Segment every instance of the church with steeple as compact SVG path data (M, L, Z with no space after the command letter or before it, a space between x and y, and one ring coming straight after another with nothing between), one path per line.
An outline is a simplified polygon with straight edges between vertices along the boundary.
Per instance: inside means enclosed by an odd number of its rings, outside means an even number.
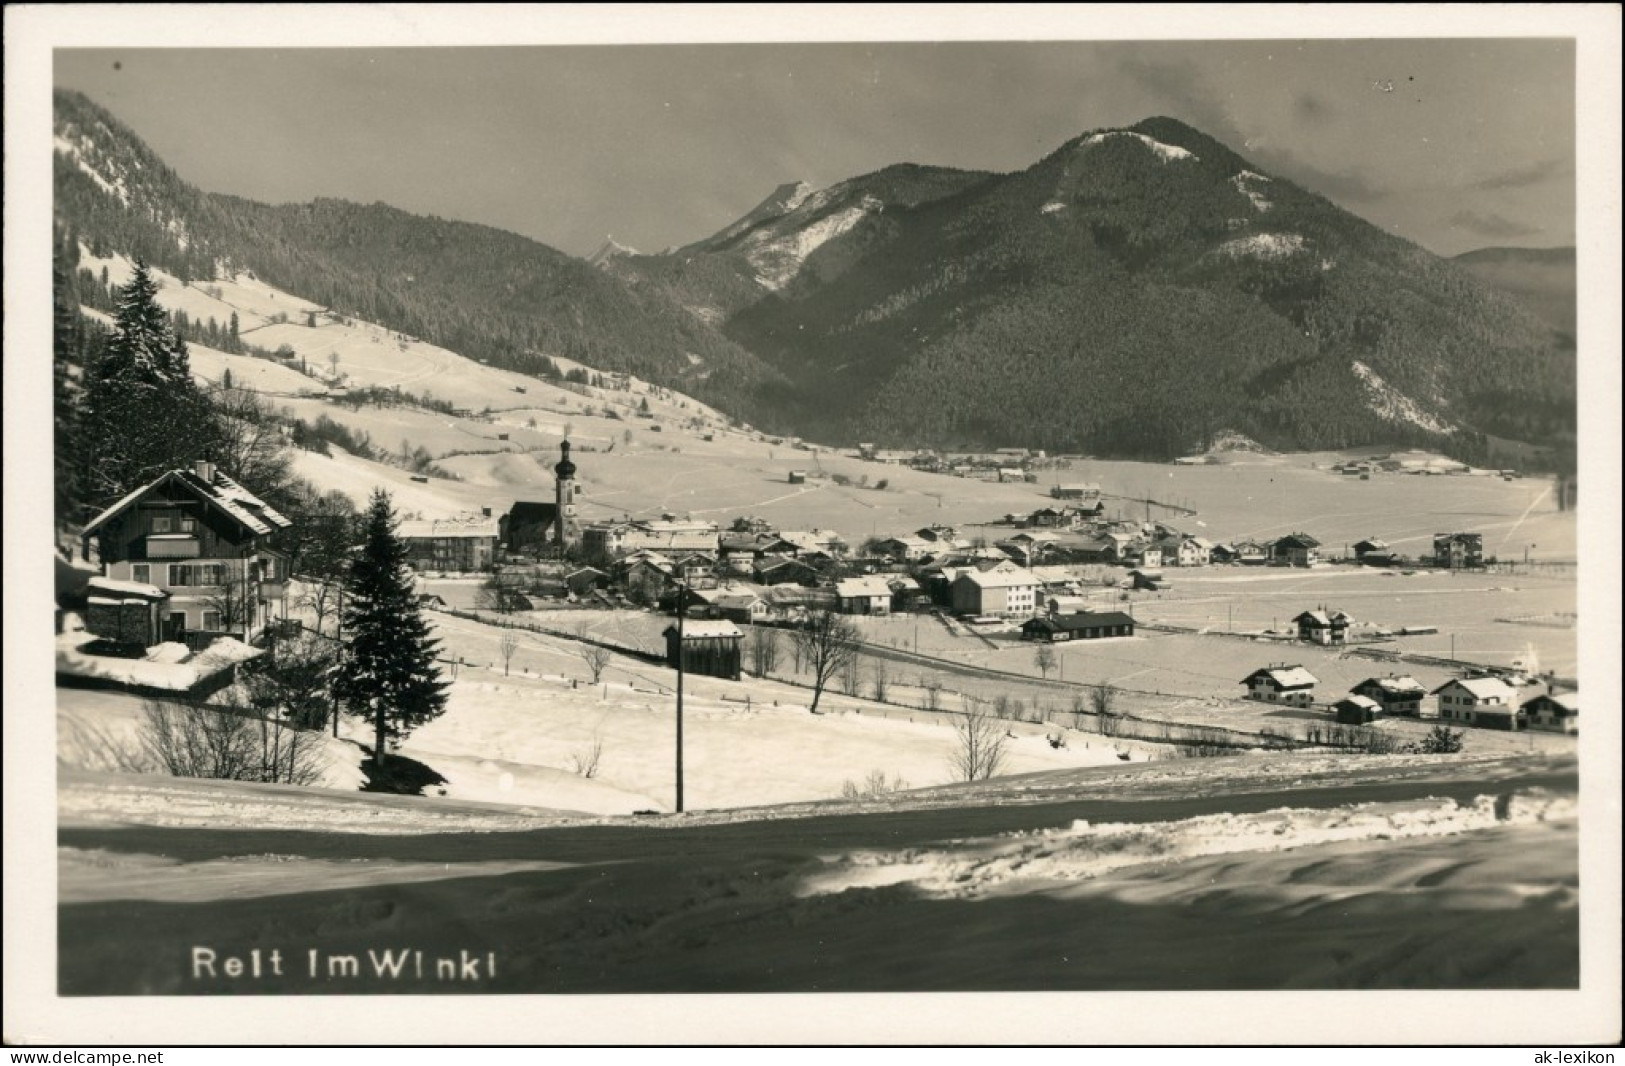
M579 522L576 503L577 488L575 480L576 466L570 458L570 441L566 439L561 442L561 459L554 467L556 477L555 494L556 513L555 542L561 551L573 546L579 542Z
M561 458L553 467L556 478L554 500L550 502L517 500L501 522L501 541L508 551L538 553L554 550L562 552L578 544L581 536L577 500L576 465L570 457L570 443L567 439L561 442Z

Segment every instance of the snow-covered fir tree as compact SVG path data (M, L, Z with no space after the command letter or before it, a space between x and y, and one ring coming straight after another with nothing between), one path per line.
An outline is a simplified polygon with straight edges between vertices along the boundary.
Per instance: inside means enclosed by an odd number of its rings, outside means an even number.
M380 488L374 492L366 518L364 542L351 565L346 586L346 601L343 613L344 654L335 678L335 692L351 714L370 719L374 729L374 765L383 766L388 742L405 737L412 729L441 715L446 707L446 687L435 661L437 645L417 605L403 543L396 533L396 522L389 495Z

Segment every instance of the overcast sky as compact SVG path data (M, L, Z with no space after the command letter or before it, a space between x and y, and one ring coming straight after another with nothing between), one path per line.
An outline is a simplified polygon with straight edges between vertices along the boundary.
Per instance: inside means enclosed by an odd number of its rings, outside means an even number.
M206 190L277 202L337 197L508 228L577 255L591 253L608 235L647 252L699 239L743 214L784 181L805 180L819 187L901 161L1003 171L1022 169L1082 131L1167 114L1204 130L1270 172L1292 178L1385 228L1446 256L1486 245L1549 246L1574 243L1575 203L1574 47L1562 39L1494 40L729 45L372 49L57 50L54 83L83 91L130 126L185 179Z

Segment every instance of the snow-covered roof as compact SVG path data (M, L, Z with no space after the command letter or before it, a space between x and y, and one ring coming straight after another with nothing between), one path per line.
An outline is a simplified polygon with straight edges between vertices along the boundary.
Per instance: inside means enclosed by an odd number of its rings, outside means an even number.
M1426 693L1425 687L1414 678L1407 675L1373 678L1361 682L1356 688L1375 687L1388 694L1418 696Z
M836 584L837 595L843 598L889 597L892 592L889 580L885 575L869 575L839 580Z
M1242 684L1248 684L1261 675L1272 679L1279 688L1286 689L1311 687L1319 682L1304 666L1293 666L1261 668L1243 680Z
M970 581L981 588L1000 588L1034 586L1041 584L1040 580L1030 571L1018 567L1011 569L995 569L987 571L972 571L961 575L961 579Z
M741 637L742 633L733 622L725 620L708 620L687 619L683 620L683 639L698 638ZM677 625L674 623L664 631L669 634L677 632Z
M498 519L481 515L437 519L411 520L399 522L398 535L404 539L498 537L500 530Z
M206 480L194 471L177 469L167 472L148 484L136 489L92 519L83 532L82 536L88 536L149 493L167 482L176 481L187 487L200 499L226 513L254 533L264 535L290 526L292 522L228 476L216 469L210 470L210 477Z
M1573 713L1578 713L1578 692L1565 692L1563 693L1549 693L1533 698L1548 700Z
M1381 710L1381 705L1371 698L1360 695L1349 695L1337 701L1337 706L1349 705L1370 711L1377 712Z
M106 597L118 597L104 602L121 602L122 598L135 597L156 600L166 598L169 594L156 586L145 583L96 576L89 579L88 586L89 593L93 596L99 593Z
M1515 697L1515 691L1503 679L1492 677L1454 679L1434 689L1435 695L1457 685L1466 690L1477 699L1499 699L1505 702L1511 702Z

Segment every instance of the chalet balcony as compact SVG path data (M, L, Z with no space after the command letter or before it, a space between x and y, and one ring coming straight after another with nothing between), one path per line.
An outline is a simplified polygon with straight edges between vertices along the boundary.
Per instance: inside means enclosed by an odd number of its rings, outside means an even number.
M185 559L198 557L200 551L199 538L193 534L183 533L179 534L149 534L145 539L146 557L150 559Z

